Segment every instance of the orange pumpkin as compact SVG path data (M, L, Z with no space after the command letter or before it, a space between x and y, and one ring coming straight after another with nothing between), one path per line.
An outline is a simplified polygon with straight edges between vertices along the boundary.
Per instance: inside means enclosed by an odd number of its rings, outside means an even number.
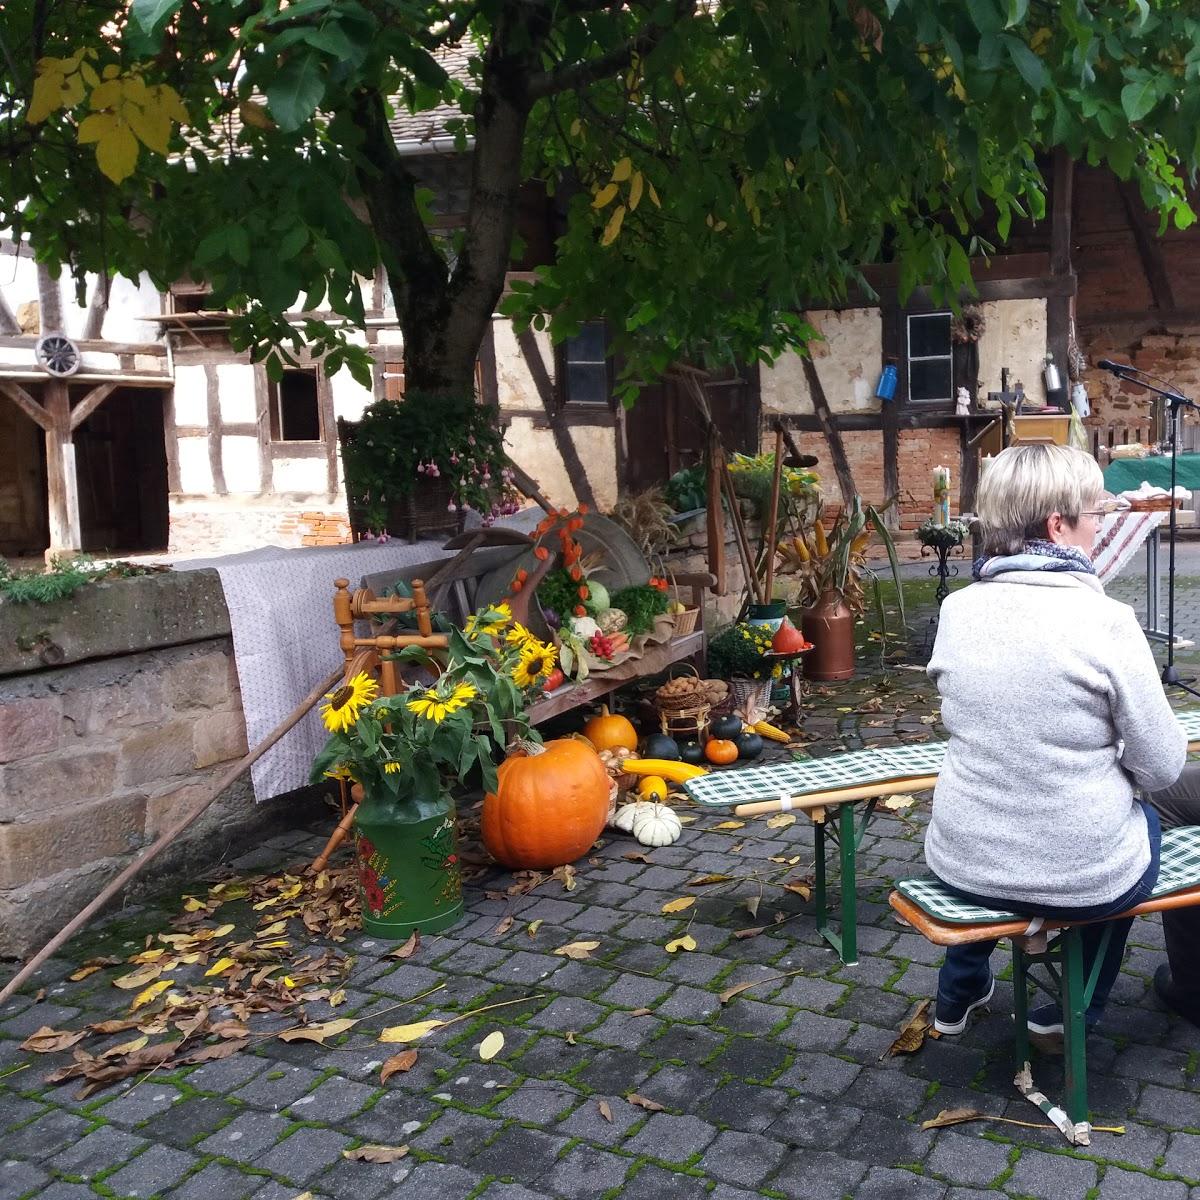
M722 739L710 739L705 746L705 756L710 762L720 765L726 765L738 760L738 748L733 741Z
M557 867L582 857L592 846L607 822L611 781L594 747L581 740L567 737L542 744L523 743L499 766L497 792L486 794L482 810L481 831L484 845L498 862L513 869L541 869Z
M583 733L597 751L610 750L622 748L636 751L638 744L637 732L631 722L625 717L611 713L605 704L600 714L589 719L584 726Z

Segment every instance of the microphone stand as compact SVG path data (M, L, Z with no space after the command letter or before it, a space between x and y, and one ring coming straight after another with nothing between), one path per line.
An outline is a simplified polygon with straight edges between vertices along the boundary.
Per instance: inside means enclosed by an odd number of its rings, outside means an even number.
M1134 367L1115 364L1107 368L1118 378L1125 379L1166 399L1170 416L1170 429L1169 433L1171 466L1170 481L1168 595L1167 661L1160 676L1164 685L1177 687L1200 699L1200 692L1190 686L1194 679L1183 680L1174 662L1175 642L1175 567L1177 522L1175 496L1177 481L1178 426L1180 410L1185 408L1200 411L1199 406L1172 387L1164 389L1146 381L1146 373Z

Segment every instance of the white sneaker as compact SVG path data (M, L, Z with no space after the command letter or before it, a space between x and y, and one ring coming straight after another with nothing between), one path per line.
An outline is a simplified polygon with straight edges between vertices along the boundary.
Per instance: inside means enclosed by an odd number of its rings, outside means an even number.
M958 1014L953 1010L943 1014L940 1008L935 1016L934 1027L940 1034L953 1036L963 1032L973 1011L987 1004L993 998L995 981L994 976L989 978L989 982L986 992L978 998L970 1003ZM957 1016L957 1019L950 1019Z

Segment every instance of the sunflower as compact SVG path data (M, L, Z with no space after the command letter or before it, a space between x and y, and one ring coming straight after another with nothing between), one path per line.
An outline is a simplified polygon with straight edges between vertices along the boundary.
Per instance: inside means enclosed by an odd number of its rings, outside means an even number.
M326 694L325 699L330 702L321 707L320 712L326 729L332 733L345 732L354 726L362 709L378 696L378 684L365 673L361 672L346 684L334 692Z
M513 622L512 628L505 634L505 640L508 645L523 649L527 644L539 641L533 633L519 622Z
M529 688L550 675L554 667L557 655L556 648L532 638L522 647L519 660L512 672L512 679L520 689Z
M468 705L478 694L474 685L462 681L447 695L436 687L427 689L418 697L407 702L407 708L418 716L422 716L438 724L448 716Z
M328 770L324 772L324 777L335 780L350 781L354 781L355 777L345 763L339 763Z
M465 623L464 632L467 636L498 636L512 620L512 615L510 605L505 601L497 605L486 608L480 612L471 614Z
M397 761L388 761L383 764L383 769L386 775L400 772L402 769L402 764Z

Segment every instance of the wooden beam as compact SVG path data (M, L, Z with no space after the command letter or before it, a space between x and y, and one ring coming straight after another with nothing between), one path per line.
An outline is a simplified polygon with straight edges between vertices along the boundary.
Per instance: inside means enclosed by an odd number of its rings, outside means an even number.
M48 508L50 540L47 556L76 553L81 549L81 543L74 447L71 437L71 415L68 387L65 381L53 379L45 383L45 408L52 421L52 426L45 431L46 447Z
M1121 181L1118 187L1138 253L1156 308L1162 312L1173 311L1177 305L1166 270L1161 248L1157 240L1147 231L1143 219L1144 208L1138 191L1132 181Z
M0 394L5 395L15 403L29 419L33 420L44 432L52 429L52 419L43 407L23 388L13 380L0 377Z
M64 329L61 294L59 280L52 276L46 263L38 262L36 268L37 283L39 296L39 308L40 330L43 335L54 332L63 333Z
M69 428L73 431L89 417L118 387L117 383L106 383L98 386L89 391L80 403L71 411L70 416Z
M961 304L989 301L1038 298L1059 295L1074 295L1077 290L1077 282L1074 275L1056 276L1043 274L1021 278L1005 278L976 280L977 295L962 289L958 297ZM897 287L877 287L877 296L869 296L860 289L851 289L845 301L837 304L822 305L810 301L804 307L808 309L824 307L839 310L899 304L899 293ZM928 288L914 289L903 305L910 312L942 311L946 304L935 300Z
M844 501L848 507L852 504L856 491L852 474L841 437L815 366L810 355L804 354L801 360L816 418L830 450L830 456Z
M880 415L883 431L883 468L884 504L900 494L899 461L899 433L901 412L907 404L908 371L902 369L907 357L906 324L904 313L893 303L881 308L882 367L890 358L896 363L898 376L896 393L892 401L883 401ZM898 530L900 519L899 504L887 507L885 520L889 528Z
M723 460L719 434L716 426L710 422L707 432L706 447L706 524L708 570L716 578L715 592L716 596L725 596L727 589L725 520L721 497Z
M1063 146L1054 150L1053 165L1052 190L1050 272L1052 276L1070 275L1072 271L1071 243L1072 230L1074 162Z
M166 353L165 346L160 342L117 342L103 339L93 340L82 338L76 340L77 347L83 351L124 355L133 354L146 356L165 357ZM39 338L37 334L22 334L18 332L10 334L0 333L0 348L15 348L33 350Z

